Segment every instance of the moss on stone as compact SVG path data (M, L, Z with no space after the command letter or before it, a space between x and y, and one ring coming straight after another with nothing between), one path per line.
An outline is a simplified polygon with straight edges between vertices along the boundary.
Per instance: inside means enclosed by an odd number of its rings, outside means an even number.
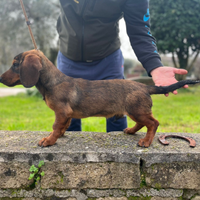
M63 180L64 176L62 172L59 172L58 175L59 175L61 179L60 180L61 183L63 183L64 179Z
M0 200L10 200L11 198L6 197L2 197L1 199L0 197ZM11 199L14 200L23 200L25 198L13 198Z
M155 185L155 189L161 189L162 188L161 185L162 184L156 183Z

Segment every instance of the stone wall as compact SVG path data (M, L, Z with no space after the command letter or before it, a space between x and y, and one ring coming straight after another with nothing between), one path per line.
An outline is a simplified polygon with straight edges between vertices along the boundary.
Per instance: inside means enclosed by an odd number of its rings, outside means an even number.
M64 137L60 138L54 146L43 148L37 146L38 141L50 133L44 132L14 131L0 131L0 200L5 200L9 199L18 200L92 200L168 200L190 200L188 199L200 200L200 149L199 145L200 139L200 134L183 134L196 140L197 146L194 148L189 147L189 142L177 139L168 139L170 145L164 146L158 142L158 136L162 134L158 132L152 144L149 148L137 147L137 142L146 134L142 133L138 133L134 135L127 135L121 132L106 133L70 132L66 133ZM28 180L30 173L30 166L34 165L37 167L39 161L44 161L45 165L41 167L39 174L42 170L45 174L37 184L32 180Z

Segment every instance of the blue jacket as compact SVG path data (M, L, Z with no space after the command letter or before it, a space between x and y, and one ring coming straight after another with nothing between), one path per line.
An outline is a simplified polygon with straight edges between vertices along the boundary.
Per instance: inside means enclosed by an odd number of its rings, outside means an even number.
M120 48L119 29L118 21L123 17L124 17L126 23L127 31L133 49L138 59L149 74L152 69L162 66L161 60L157 52L156 42L150 31L149 0L60 0L61 8L61 13L57 22L57 29L60 41L60 52L68 58L75 61L89 62L102 59L106 57L115 51Z

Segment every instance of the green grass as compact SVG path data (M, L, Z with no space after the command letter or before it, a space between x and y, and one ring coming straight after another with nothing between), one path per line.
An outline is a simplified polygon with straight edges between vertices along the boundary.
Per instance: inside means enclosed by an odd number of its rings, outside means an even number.
M193 88L187 91L189 91L187 94L184 89L177 95L170 94L170 96L166 98L161 95L153 96L153 114L156 119L160 122L160 125L158 129L159 132L181 132L200 133L200 88L197 89Z
M0 129L3 130L34 130L49 131L51 130L54 119L54 112L48 108L45 104L40 98L36 97L31 97L27 96L24 94L19 94L21 95L6 97L0 98Z
M158 130L160 132L181 132L200 133L200 87L193 87L186 90L181 90L178 95L169 94L171 95L168 98L163 95L152 95L153 103L153 115L160 123ZM21 94L17 96L4 97L0 98L0 130L23 130L46 131L51 131L54 120L54 112L46 106L45 102L40 98L32 96L28 96L24 94ZM106 125L105 118L93 117L91 118L87 118L82 120L82 130L84 131L105 132L105 127ZM128 123L129 127L134 126L135 123L128 118ZM144 128L140 131L146 131L146 128Z
M0 83L0 88L10 88L8 86L4 85L5 84ZM22 85L17 85L13 87L10 87L11 88L24 88L24 86Z

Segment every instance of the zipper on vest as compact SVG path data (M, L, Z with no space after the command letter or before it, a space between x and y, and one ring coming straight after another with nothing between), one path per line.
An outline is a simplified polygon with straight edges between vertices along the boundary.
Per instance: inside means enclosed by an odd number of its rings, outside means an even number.
M84 61L84 30L85 32L84 20L82 20L82 34L81 47L81 52L82 56L81 54L82 58L82 61Z
M82 36L81 47L82 61L85 61L84 56L84 38L85 24L83 17L83 15L87 2L86 0L85 0L83 6L82 13L81 11L82 23Z

